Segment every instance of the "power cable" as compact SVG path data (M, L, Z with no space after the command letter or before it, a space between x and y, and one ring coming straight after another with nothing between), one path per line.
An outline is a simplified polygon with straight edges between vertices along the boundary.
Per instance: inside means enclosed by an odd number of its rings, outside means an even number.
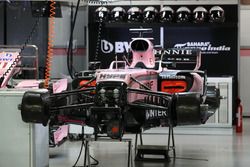
M71 24L71 30L69 42L67 56L67 66L69 74L72 79L74 78L73 71L73 47L72 49L73 45L72 47L73 43L73 37L75 25L78 12L80 4L80 0L78 0L77 3L75 14L73 18L73 22Z
M85 167L83 166L76 166L81 156L83 148L84 145L86 150L86 145L84 143L84 126L82 126L82 133L83 133L82 137L82 141L80 151L79 153L76 161L72 167ZM91 159L95 161L95 162L91 164L91 166L94 165L95 166L99 164L99 161L93 157L94 156L89 155ZM88 167L88 165L86 166Z

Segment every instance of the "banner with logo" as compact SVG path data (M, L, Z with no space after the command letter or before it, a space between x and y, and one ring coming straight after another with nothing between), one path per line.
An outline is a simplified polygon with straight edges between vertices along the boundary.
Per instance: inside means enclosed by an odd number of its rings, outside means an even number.
M161 27L157 28L153 27L145 27L148 28L153 28L153 34L147 34L147 38L148 37L154 38L153 42L156 48L161 48L161 47L165 49L170 48L197 48L201 49L202 55L202 63L201 68L208 71L208 75L211 76L232 75L237 76L238 48L238 44L237 27L231 27L223 29L210 27L187 27L183 28L175 27ZM98 60L102 62L102 68L107 68L109 65L116 57L121 60L123 56L128 56L129 43L132 38L136 37L136 34L132 34L129 32L129 28L103 28L101 37L99 42L98 51L96 55L96 39L92 38L89 39L90 45L89 49L90 57L89 55L90 61ZM209 32L213 31L219 35L214 35ZM159 52L155 51L156 55ZM223 68L220 67L223 63Z
M133 34L129 31L129 27L123 28L115 28L109 27L111 28L102 28L101 38L99 40L99 46L97 46L97 39L94 34L96 34L96 32L89 32L89 33L91 37L89 40L89 56L89 61L93 61L97 60L101 61L101 67L103 68L107 68L111 62L115 60L115 59L117 55L118 60L122 60L123 55L124 56L129 57L128 52L129 54L129 44L132 39L133 38L138 37L138 34ZM157 28L153 28L153 34L145 34L144 37L147 37L154 38L153 42L156 47L161 47L160 38L159 39L161 29L163 33L163 28ZM97 53L96 47L98 47L98 51ZM146 28L150 28L152 27L148 27Z
M93 19L95 15L95 11L99 6L91 6L89 9L89 61L94 61L99 60L102 64L101 68L107 68L111 61L115 60L117 55L118 60L121 60L123 56L128 56L129 43L132 38L138 37L138 34L130 33L129 28L137 28L141 27L146 28L153 28L153 34L145 34L144 37L149 37L154 39L153 42L156 48L162 48L166 49L171 48L199 48L202 52L202 62L201 69L207 70L209 76L219 76L232 75L237 79L238 69L238 29L237 25L238 21L238 5L220 5L225 11L226 19L224 23L211 23L207 22L202 24L188 23L170 23L172 24L154 23L111 23L107 21L101 25ZM196 6L194 5L187 5L191 12ZM204 7L208 9L214 5L204 5ZM107 6L110 11L116 6ZM175 10L180 6L176 5L171 7ZM125 9L127 9L131 6L121 6ZM138 6L143 10L146 6ZM161 6L154 6L159 10ZM100 36L98 36L98 32L100 30Z
M238 56L238 42L237 27L231 26L226 27L221 25L217 26L203 26L195 27L191 26L181 27L170 27L164 29L164 34L165 38L164 43L165 47L174 48L200 48L202 55L201 62L201 69L207 70L209 76L221 76L230 75L237 76Z

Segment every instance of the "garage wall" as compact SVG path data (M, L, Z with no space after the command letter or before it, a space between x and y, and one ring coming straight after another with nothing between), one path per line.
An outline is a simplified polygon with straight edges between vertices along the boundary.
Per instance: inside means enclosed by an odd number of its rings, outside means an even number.
M240 43L241 47L245 47L246 49L246 47L250 48L250 21L249 23L250 17L250 5L241 5L240 16Z
M52 62L52 78L60 78L66 75L68 75L67 64L67 49L69 41L71 29L71 6L66 4L62 4L61 8L62 10L62 18L56 18L55 21L55 29L54 52L54 56ZM87 65L88 63L88 59L86 53L86 41L85 32L87 25L87 8L81 6L79 9L75 27L73 39L74 55L74 66L77 72L78 71L85 70L89 67ZM73 7L73 10L75 10L75 7Z
M23 45L29 36L31 32L33 26L37 18L32 17L31 10L31 6L30 1L17 1L9 3L5 1L0 1L0 44L13 45ZM42 71L45 63L45 57L47 50L47 18L41 18L38 26L32 37L32 39L29 43L38 47L39 51L39 65ZM23 71L24 78L34 78L34 71ZM27 55L34 54L34 52L29 49L25 49L24 54ZM6 3L6 25L4 22L4 6ZM33 60L27 60L27 59L22 62L31 62ZM43 77L43 71L40 72L40 77ZM23 63L23 64L31 66L31 63ZM6 34L4 31L6 26ZM6 36L6 42L5 38Z
M32 16L30 2L28 1L21 1L17 3L7 3L7 26L8 30L6 35L7 37L7 45L20 45L24 43L30 33L31 29L37 18ZM61 8L63 17L55 19L55 26L54 51L54 55L52 62L52 78L60 78L68 74L67 70L67 66L66 59L68 43L70 34L71 14L71 6L67 3L62 3ZM74 65L77 71L87 69L87 59L85 47L85 41L86 37L84 36L85 32L85 28L87 24L86 15L86 7L80 7L78 14L78 17L76 22L74 38L74 48L75 46L74 55ZM40 71L42 79L44 71L47 52L48 18L42 17L40 20L39 25L32 38L31 44L36 44L39 48L39 63L41 71ZM0 44L3 44L3 30L4 26L3 21L3 2L0 1ZM72 8L75 9L75 7Z
M243 106L243 114L246 116L250 116L250 97L249 99L250 91L250 81L249 77L250 71L249 64L250 66L250 21L249 23L250 17L250 5L241 5L240 16L240 45L241 47L239 67L240 75L239 91Z
M29 36L31 32L33 26L37 20L37 17L33 17L32 14L31 9L31 5L29 1L22 1L24 2L8 3L7 4L7 35L6 33L7 39L7 45L23 45ZM43 74L45 62L45 57L47 53L47 40L48 28L47 30L48 23L47 18L40 18L39 24L35 31L29 44L35 45L38 47L39 57L39 66L41 70L40 73L40 78L43 77ZM25 54L32 54L33 53L26 51L29 53L26 53L24 50ZM27 75L31 72L25 71Z
M250 92L250 87L249 85L250 81L249 77L250 71L249 64L250 66L250 52L249 52L245 54L242 53L240 60L240 86L239 84L240 92L240 96L242 101L243 107L243 115L246 116L250 116L250 96L249 98Z

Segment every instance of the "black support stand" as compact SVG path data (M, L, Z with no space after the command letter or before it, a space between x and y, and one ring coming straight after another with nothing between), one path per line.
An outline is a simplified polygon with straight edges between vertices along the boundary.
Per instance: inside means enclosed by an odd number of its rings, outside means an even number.
M128 162L127 167L133 167L132 149L132 139L126 139L118 140L103 138L98 138L97 142L98 141L105 142L127 142L128 144ZM84 153L85 151L84 160L84 167L91 167L90 156L89 146L89 142L93 141L97 141L95 139L88 136L85 139L85 149Z
M172 151L173 151L173 158L177 157L176 156L175 146L174 137L173 127L169 125L169 129L167 146L155 145L143 145L142 136L141 132L140 134L137 134L136 133L135 142L135 160L138 161L148 161L167 162L165 161L169 162L170 160L169 152ZM151 155L156 156L154 155L160 156L158 155L163 156L163 158L155 157L151 157L149 158L144 155ZM137 144L138 140L138 135L139 135L140 139L140 145Z

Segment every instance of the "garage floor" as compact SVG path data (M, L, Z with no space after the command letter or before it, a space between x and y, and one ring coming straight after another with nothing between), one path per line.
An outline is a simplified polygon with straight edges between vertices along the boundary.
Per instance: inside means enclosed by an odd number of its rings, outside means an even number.
M175 135L176 149L177 159L171 159L171 162L165 163L139 162L134 162L133 166L136 167L203 167L244 167L249 166L250 162L250 118L244 118L244 131L242 134L226 135ZM128 147L127 143L113 142L92 142L90 145L90 154L99 161L99 167L127 167L127 152ZM81 142L70 142L68 141L59 147L50 149L50 167L71 167L75 162L79 153ZM143 138L145 144L154 144L159 145L167 143L167 135L144 135ZM78 166L83 166L83 154L77 165ZM124 136L127 137L134 137L132 136Z

